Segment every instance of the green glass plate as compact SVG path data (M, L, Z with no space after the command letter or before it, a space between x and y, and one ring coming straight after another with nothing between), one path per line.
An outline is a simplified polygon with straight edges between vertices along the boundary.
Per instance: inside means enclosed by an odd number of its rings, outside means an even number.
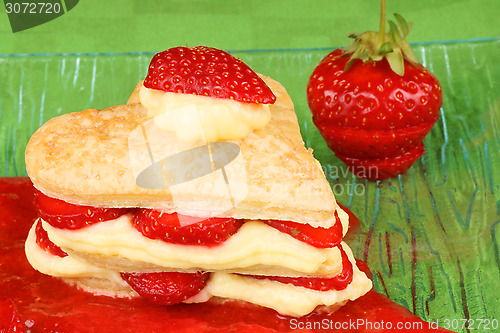
M424 141L427 151L406 174L383 182L370 182L351 175L327 147L313 123L307 105L305 89L310 72L330 50L264 50L232 52L257 71L275 78L285 86L293 99L306 145L313 148L316 156L322 164L339 202L349 207L361 220L359 227L347 237L357 257L366 261L373 272L375 288L425 320L436 322L457 332L483 331L485 320L490 320L490 328L498 327L500 318L500 216L500 135L500 39L414 45L416 55L440 80L444 93L441 117ZM25 176L24 151L28 139L39 126L49 119L60 114L90 108L102 108L125 103L137 82L144 78L152 54L139 53L135 54L93 54L8 56L0 57L0 150L0 176Z

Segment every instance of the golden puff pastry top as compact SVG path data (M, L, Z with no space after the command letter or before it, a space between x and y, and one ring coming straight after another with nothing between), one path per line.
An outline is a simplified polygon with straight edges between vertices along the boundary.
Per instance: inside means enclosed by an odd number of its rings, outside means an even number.
M48 195L76 204L109 207L146 207L200 217L217 216L244 219L270 219L287 220L319 226L328 227L335 223L334 214L337 207L332 190L311 150L305 148L291 99L282 85L268 77L262 77L277 97L276 103L270 106L271 119L265 127L253 131L243 139L227 141L239 146L239 155L223 168L194 179L162 188L153 188L138 185L137 179L145 169L156 163L161 173L168 157L203 146L204 142L192 143L181 140L172 133L158 128L143 106L138 101L138 87L133 93L127 105L121 105L102 110L91 109L62 115L47 121L31 138L26 149L26 165L28 174L36 188ZM193 172L187 168L183 171L182 164L177 172Z

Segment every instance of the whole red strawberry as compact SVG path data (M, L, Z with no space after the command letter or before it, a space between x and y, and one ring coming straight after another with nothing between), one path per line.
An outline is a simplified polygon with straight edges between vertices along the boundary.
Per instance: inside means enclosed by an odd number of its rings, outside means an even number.
M145 87L162 91L199 95L225 99L231 99L242 102L254 103L273 104L276 98L272 91L258 75L243 62L224 51L210 47L198 46L193 48L181 47L172 48L155 55L150 64L147 76L144 82Z
M359 177L375 180L390 178L405 172L424 152L423 139L438 119L442 101L442 92L438 80L418 62L405 38L412 26L396 13L397 24L391 21L389 34L385 34L385 4L383 0L380 32L369 31L358 35L351 35L356 40L346 49L337 49L326 56L313 71L307 87L307 94L309 106L313 114L313 121L336 156L346 164L351 171Z

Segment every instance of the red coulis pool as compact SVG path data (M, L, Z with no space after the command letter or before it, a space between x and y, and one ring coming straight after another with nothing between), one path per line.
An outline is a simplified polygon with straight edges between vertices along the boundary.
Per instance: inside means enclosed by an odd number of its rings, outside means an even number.
M353 302L349 303L333 314L311 315L299 319L280 315L269 309L232 302L221 304L201 304L165 306L157 306L140 299L132 300L115 299L102 296L93 296L65 284L56 278L44 275L31 268L24 255L24 241L32 224L36 218L33 197L34 190L28 178L0 178L0 332L127 332L194 332L198 333L209 332L388 332L450 332L443 329L438 329L416 317L406 309L378 293L373 291Z

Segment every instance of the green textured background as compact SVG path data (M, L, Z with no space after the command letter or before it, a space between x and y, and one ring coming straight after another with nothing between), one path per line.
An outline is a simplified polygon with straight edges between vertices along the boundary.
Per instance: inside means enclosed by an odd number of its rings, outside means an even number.
M43 25L13 34L5 13L0 9L0 54L25 53L135 52L140 51L160 51L173 46L203 44L229 50L310 48L340 46L348 43L347 33L378 29L379 0L168 0L80 0L76 6L66 14ZM387 13L398 12L408 20L416 23L409 38L411 42L473 39L500 36L498 17L500 13L500 0L387 0Z
M256 70L271 76L284 84L294 101L306 145L314 148L316 156L324 166L338 200L349 207L361 220L359 228L349 236L348 241L357 257L366 261L374 274L374 287L427 321L440 320L441 326L454 319L500 319L500 134L500 40L496 20L500 1L439 1L433 6L430 1L388 1L389 11L398 11L417 23L410 37L417 57L441 80L444 94L441 117L425 140L427 153L404 175L382 182L368 182L346 173L343 166L328 149L312 123L305 96L305 85L314 67L333 45L346 44L346 32L377 28L378 1L313 1L331 9L323 12L299 1L266 2L262 1L236 2L229 9L226 2L192 1L144 1L142 7L135 1L115 1L103 2L83 0L71 11L50 23L13 35L4 14L0 14L0 75L0 175L24 176L24 148L31 134L45 121L58 114L89 108L100 108L125 103L136 82L144 78L152 52L180 44L205 44L232 50L234 55L241 58ZM495 332L489 329L453 329L460 332ZM209 26L209 21L216 21L216 26ZM53 53L85 53L62 55Z

